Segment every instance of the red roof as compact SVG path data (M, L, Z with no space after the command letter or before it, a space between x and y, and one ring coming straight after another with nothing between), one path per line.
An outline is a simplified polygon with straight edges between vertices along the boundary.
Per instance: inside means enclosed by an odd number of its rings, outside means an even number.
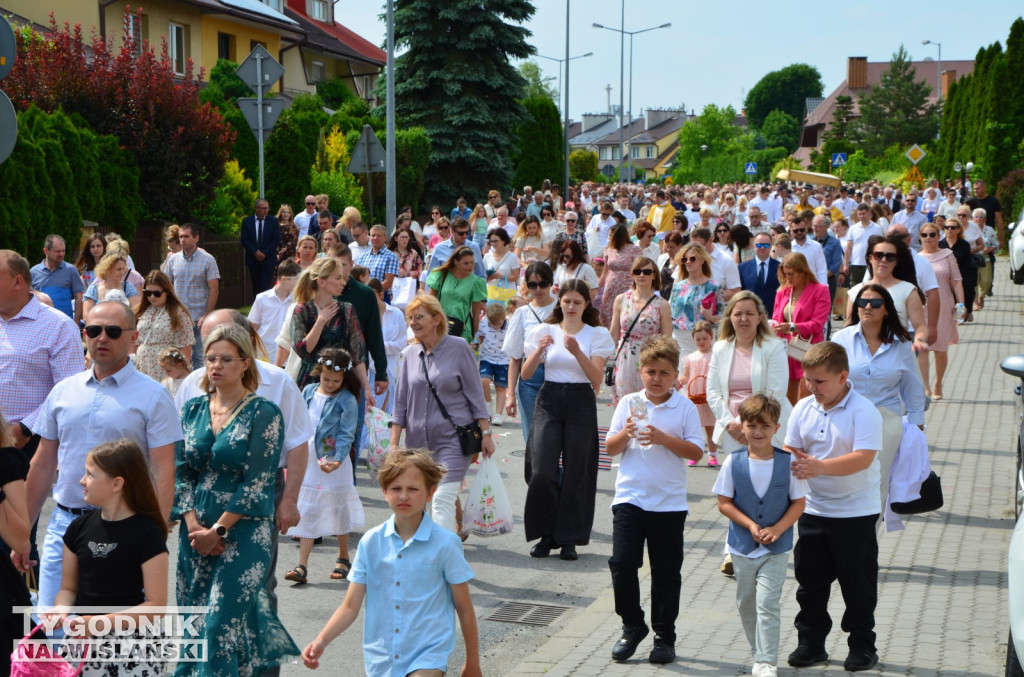
M351 53L359 59L382 67L386 65L386 52L351 30L336 22L331 23L318 21L308 16L306 12L306 0L287 0L285 15L296 16L307 30L310 26L329 35L340 42L343 47L342 51Z

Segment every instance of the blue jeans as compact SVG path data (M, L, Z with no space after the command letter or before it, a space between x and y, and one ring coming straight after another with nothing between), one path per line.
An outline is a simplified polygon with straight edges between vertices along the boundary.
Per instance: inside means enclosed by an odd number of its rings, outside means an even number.
M61 588L63 563L63 537L68 527L77 516L54 506L49 521L44 539L40 562L39 591L38 605L45 607L52 606L57 594Z
M203 341L201 336L199 327L193 321L193 329L194 341L191 358L192 364L192 369L195 370L203 366L203 357L204 353L203 348Z
M539 364L532 378L528 380L519 378L517 389L517 395L519 403L520 417L524 441L528 441L530 428L532 422L537 395L544 382L545 365Z

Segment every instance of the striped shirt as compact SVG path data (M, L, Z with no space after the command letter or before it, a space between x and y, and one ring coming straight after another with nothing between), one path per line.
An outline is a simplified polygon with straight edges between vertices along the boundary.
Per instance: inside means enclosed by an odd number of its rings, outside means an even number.
M220 279L219 269L213 256L198 246L191 256L187 258L183 250L168 257L166 273L174 286L176 294L188 310L191 317L197 322L205 314L209 291L208 281Z

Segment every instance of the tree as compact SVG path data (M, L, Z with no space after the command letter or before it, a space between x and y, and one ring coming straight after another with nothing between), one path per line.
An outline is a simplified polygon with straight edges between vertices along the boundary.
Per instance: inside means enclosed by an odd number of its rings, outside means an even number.
M596 153L592 151L582 149L578 149L571 152L569 157L570 179L572 182L577 183L596 180L598 175L598 157Z
M272 206L283 204L297 205L299 200L310 190L312 164L315 156L316 147L310 148L296 120L282 115L275 126L265 146L265 197Z
M689 183L701 180L701 169L704 163L711 162L717 166L718 158L722 156L735 156L731 163L742 162L739 153L753 154L753 135L747 135L743 143L739 140L744 136L742 130L734 124L736 117L735 109L731 106L720 108L713 104L708 104L697 118L684 124L679 131L679 149L674 161L673 179L678 183Z
M316 194L328 194L331 203L341 209L345 206L353 206L363 211L363 189L356 177L348 173L347 168L350 158L344 132L339 126L320 136L312 177L312 191Z
M224 174L215 192L214 198L199 214L199 221L207 227L209 231L223 235L235 235L239 233L242 220L252 212L252 207L257 196L253 183L240 169L238 162L233 160L226 163Z
M750 91L745 100L744 106L750 126L755 129L760 129L771 111L780 110L799 120L803 119L807 97L820 97L823 93L823 85L819 71L815 67L800 63L766 74Z
M800 121L794 117L780 110L773 110L766 118L760 130L768 147L784 147L791 153L796 150L799 144L801 129Z
M425 181L425 197L432 201L445 202L460 194L481 201L490 188L509 186L513 175L510 157L516 129L527 113L518 101L525 89L525 80L509 61L525 59L536 51L527 41L531 33L521 25L535 13L530 0L453 0L439 5L431 0L398 0L394 14L396 45L406 50L395 60L395 110L408 126L423 126L431 142L430 164Z
M831 140L850 141L854 140L855 127L853 124L853 98L847 95L840 95L836 97L831 123L828 129L824 133L822 138L826 141Z
M865 151L869 156L879 154L893 144L908 146L917 143L924 143L934 138L939 126L939 113L937 105L927 101L931 89L927 83L917 80L916 73L908 53L902 44L893 55L889 67L882 75L880 83L869 93L860 98L860 109L861 117L858 123Z
M543 96L526 98L522 103L531 117L517 128L518 150L515 156L516 169L513 186L538 185L545 179L557 180L563 170L563 129L558 110L553 101Z
M554 102L558 93L543 76L540 68L537 63L530 61L525 61L519 66L519 71L526 83L524 94L524 98L546 98Z

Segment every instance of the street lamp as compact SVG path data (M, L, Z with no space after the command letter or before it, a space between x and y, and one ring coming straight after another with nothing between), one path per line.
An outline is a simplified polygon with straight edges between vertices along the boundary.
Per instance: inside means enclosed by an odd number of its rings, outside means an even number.
M559 63L559 72L558 79L559 83L558 87L559 95L559 102L561 105L562 82L561 78L562 72L562 64L566 62L582 58L593 56L594 52L588 52L588 53L575 56L565 59L560 59L543 55L537 54L535 56L557 62ZM566 91L566 98L565 107L568 108L568 91Z
M632 107L633 48L633 36L650 31L671 27L671 22L635 31L624 31L624 0L623 1L623 28L616 28L594 23L593 27L620 33L624 38L627 34L630 38L630 77L629 98L628 123L629 131L628 136L631 142ZM621 122L622 104L621 100L622 86L620 81L620 155L619 180L622 181L622 155L625 151L623 140L623 126ZM633 180L632 148L630 148L628 162L628 169L629 183ZM624 67L624 53L620 65L620 80Z
M932 44L937 46L938 50L938 59L937 66L938 70L937 81L937 90L936 88L938 102L941 102L942 98L941 79L941 67L942 63L941 56L941 48L943 44L926 39L920 44L924 45L928 45Z
M701 175L700 180L702 181L704 180L703 169L703 164L709 145L703 144L699 147L702 153L701 164Z
M954 165L954 171L961 173L961 203L966 204L968 198L967 187L967 177L968 173L972 172L974 168L974 162L968 162L963 164L957 161Z

